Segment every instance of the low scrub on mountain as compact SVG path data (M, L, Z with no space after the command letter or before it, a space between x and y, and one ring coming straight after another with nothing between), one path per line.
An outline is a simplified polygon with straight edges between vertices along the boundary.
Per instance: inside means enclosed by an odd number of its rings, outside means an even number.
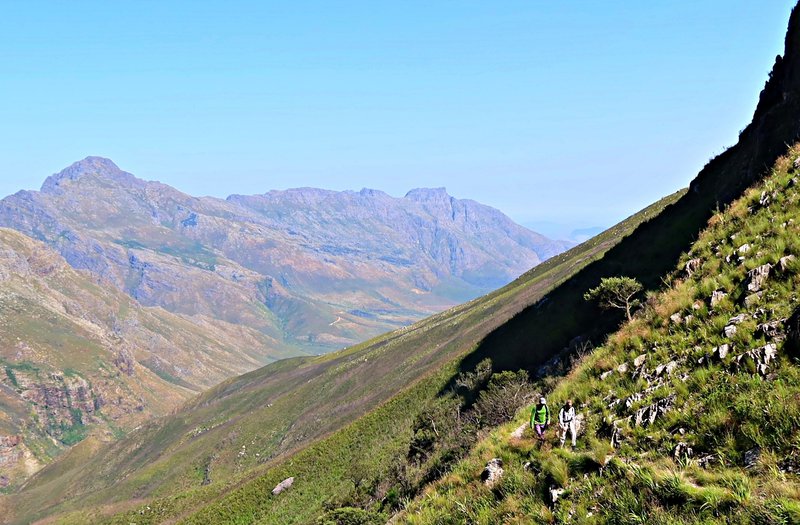
M554 416L567 398L575 400L581 432L576 450L560 447L553 430L540 446L525 427L531 406L520 411L513 422L498 427L447 474L407 506L397 522L413 524L571 523L800 523L800 355L797 351L800 292L800 145L776 163L771 174L724 210L717 212L658 293L651 293L630 320L600 346L571 364L565 361L566 376L539 381L534 387L547 395ZM502 461L503 477L490 485L480 475L494 457Z

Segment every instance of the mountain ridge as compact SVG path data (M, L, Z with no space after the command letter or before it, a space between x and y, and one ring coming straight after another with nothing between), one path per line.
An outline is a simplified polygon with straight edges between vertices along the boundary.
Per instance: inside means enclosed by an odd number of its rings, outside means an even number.
M315 353L350 344L503 285L531 266L569 247L569 243L552 241L518 226L497 210L447 196L448 209L433 206L431 198L396 198L375 190L343 192L315 189L291 189L250 196L232 195L227 198L193 197L159 182L143 181L117 167L110 159L88 156L46 179L40 192L24 191L0 200L0 225L15 228L55 247L73 267L87 269L144 303L187 314L199 313L265 330L286 348ZM202 294L187 295L186 290L218 289L228 294L224 308L209 302ZM373 313L372 319L347 318L335 325L341 313L356 309ZM301 312L293 320L283 317L288 311ZM259 313L264 303L276 316ZM374 291L362 293L367 282ZM342 293L352 294L343 304Z
M28 260L36 250L58 267L68 265L78 273L68 272L77 300L57 299L92 320L100 309L110 321L100 322L101 343L89 337L73 342L66 326L80 326L78 316L59 317L49 343L53 350L65 346L73 349L72 357L80 361L79 347L92 348L105 368L153 374L167 404L133 402L126 393L120 398L141 407L142 415L159 415L177 407L190 394L280 358L322 353L366 339L477 295L510 278L486 269L498 252L491 242L499 234L507 237L500 267L520 269L539 257L523 243L539 241L533 232L516 231L512 221L492 209L446 197L448 204L471 211L470 222L449 212L440 218L419 203L376 191L336 192L315 189L269 192L263 196L231 196L227 201L209 197L193 197L161 183L139 179L105 158L90 156L45 179L41 191L24 191L0 200L0 223L31 242L12 260ZM10 345L0 350L5 376L0 376L0 387L8 389L0 419L13 413L14 423L1 431L17 451L51 440L24 457L33 460L27 474L47 463L77 440L94 432L119 435L134 425L108 423L83 409L25 422L27 409L46 403L66 404L71 391L49 375L75 372L90 393L99 376L95 367L69 365L49 350L23 356ZM126 315L106 312L109 301L165 320L150 332L131 330ZM15 452L1 472L14 487L27 475L16 466L24 458ZM29 344L34 336L21 329L36 318L22 312L16 318L23 343ZM161 329L172 333L188 348L175 348L161 343ZM14 265L0 257L0 273L15 274ZM48 305L51 287L34 276ZM64 390L52 399L29 392ZM7 230L1 230L0 243L14 236ZM180 335L193 325L197 338ZM12 319L12 313L0 311L0 319ZM76 291L88 288L98 292L89 294ZM10 284L0 281L0 293ZM209 355L189 358L196 351ZM207 362L212 354L219 364Z

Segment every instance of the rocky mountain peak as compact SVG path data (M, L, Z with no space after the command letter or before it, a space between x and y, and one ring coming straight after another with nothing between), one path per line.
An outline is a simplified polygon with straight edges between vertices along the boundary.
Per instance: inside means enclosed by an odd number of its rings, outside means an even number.
M691 192L698 195L714 195L717 203L724 203L730 201L765 172L786 149L786 145L793 143L800 138L796 123L800 120L800 9L796 6L792 11L785 40L784 54L776 57L772 70L762 91L751 123L740 133L738 143L710 161L690 185Z
M119 182L131 182L136 178L129 173L123 171L111 160L107 158L96 156L89 156L84 159L74 163L60 172L53 175L47 178L42 185L41 191L47 193L54 193L58 192L63 182L68 181L75 181L86 175L96 175L101 177Z
M452 197L447 192L446 187L440 187L436 188L418 188L410 190L405 196L405 198L419 202L448 200Z

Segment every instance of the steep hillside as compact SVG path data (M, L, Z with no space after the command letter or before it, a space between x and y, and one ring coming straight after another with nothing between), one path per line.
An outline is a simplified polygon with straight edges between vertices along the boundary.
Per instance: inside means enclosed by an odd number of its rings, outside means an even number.
M180 413L149 425L112 447L104 448L92 456L82 449L40 473L20 493L0 501L19 522L56 513L62 523L307 523L348 513L372 522L389 516L454 467L484 432L507 415L490 412L492 396L500 389L519 386L519 402L526 394L516 369L548 373L542 365L553 357L567 359L619 328L620 315L600 312L582 296L603 277L626 275L640 279L651 295L657 292L711 218L765 174L769 165L797 139L800 128L800 80L794 73L799 66L800 10L793 10L785 54L772 72L751 125L742 133L738 144L708 164L686 194L677 194L591 242L551 260L500 291L364 345L319 358L304 358L278 363L221 386ZM293 476L295 485L277 496L270 493L279 481ZM565 482L569 475L554 456L547 456L556 467L549 470ZM745 256L745 265L787 249L782 249ZM438 518L445 522L463 522L459 508ZM627 434L633 444L647 440L636 427ZM660 358L685 353L685 348L664 348L669 354L652 353ZM667 444L664 434L654 436L654 443ZM718 286L733 289L736 283L719 282ZM711 345L712 333L700 334ZM785 443L772 449L786 451ZM687 361L670 367L689 366Z
M101 439L118 436L152 416L166 414L191 396L230 376L258 365L260 356L250 349L271 344L261 332L209 319L181 317L156 308L143 308L124 294L97 285L87 275L73 270L55 251L13 230L0 228L0 392L0 485L7 490L95 429Z
M366 454L360 461L384 470L388 458L404 454L416 414L424 402L446 386L455 370L454 359L471 349L492 330L595 259L679 197L678 192L588 242L542 264L508 286L489 295L348 350L319 357L284 360L219 385L200 396L175 415L147 424L115 444L93 453L80 445L65 458L35 476L18 496L0 502L17 512L19 522L58 511L99 507L78 511L73 520L81 524L138 503L139 498L159 498L150 507L158 513L135 514L137 523L153 522L200 507L255 476L259 486L281 475L285 466L299 463L290 454L345 426L365 413L379 408L370 419L358 421L343 434L323 441L305 453L306 458L323 452L332 468L314 473L315 488L292 502L282 502L283 515L296 513L296 523L318 513L324 498L341 491L342 469L355 460L353 454ZM307 484L318 464L308 460L301 462ZM372 438L385 442L381 450L373 449Z
M800 146L795 146L788 156L779 160L772 174L725 210L712 216L706 228L667 280L664 291L649 297L644 307L603 345L578 361L561 381L544 380L540 384L555 411L568 397L576 401L582 432L576 451L555 447L555 435L540 448L526 429L531 406L523 409L513 423L502 426L478 444L468 458L409 507L397 524L560 522L595 523L800 523L800 272ZM492 458L501 458L504 471L500 479L487 484L480 479L484 468Z
M399 200L379 191L335 192L308 188L273 192L257 196L231 196L227 200L191 197L161 183L143 181L123 171L108 159L89 157L46 179L40 192L19 192L0 201L0 225L15 228L56 248L73 267L84 270L128 293L143 305L160 306L175 313L206 316L260 330L275 343L259 349L266 364L276 353L315 354L357 343L505 285L534 265L568 248L568 243L552 241L519 226L498 211L471 201L453 199L443 190L415 190Z

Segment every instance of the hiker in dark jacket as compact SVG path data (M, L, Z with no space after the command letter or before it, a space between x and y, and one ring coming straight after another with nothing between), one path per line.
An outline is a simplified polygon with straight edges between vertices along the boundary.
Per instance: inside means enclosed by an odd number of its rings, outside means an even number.
M535 432L540 441L544 441L544 431L550 423L550 412L544 397L540 397L539 403L532 409L530 421L530 426Z

